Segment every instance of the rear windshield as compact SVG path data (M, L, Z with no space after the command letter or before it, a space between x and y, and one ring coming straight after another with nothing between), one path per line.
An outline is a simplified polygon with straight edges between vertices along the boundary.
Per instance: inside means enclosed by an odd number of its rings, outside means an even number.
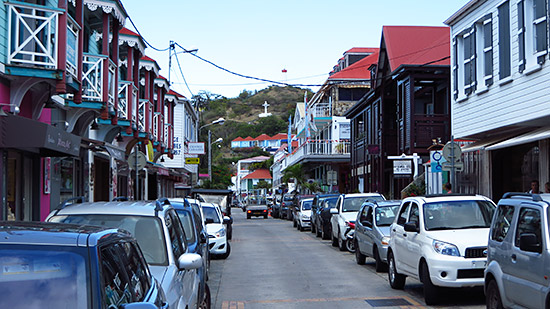
M84 225L92 225L113 228L123 229L131 233L136 239L141 249L148 264L155 265L168 265L167 251L165 241L162 224L159 218L155 217L124 215L102 214L94 214L92 215L61 215L52 217L49 221L54 222L70 223Z
M396 215L399 209L399 205L394 205L396 206L382 206L376 207L375 212L376 225L379 226L390 226L393 222Z
M337 203L338 197L335 197L331 198L327 198L322 200L323 204L325 208L335 208Z
M184 210L177 210L177 213L182 224L187 240L188 243L194 243L195 241L195 229L192 218L191 217L191 212Z
M489 228L495 208L495 205L487 201L473 200L475 201L450 201L431 203L425 204L423 209L424 215L425 230L442 230L457 229L480 228Z
M302 210L311 210L312 204L313 201L311 200L307 200L309 201L303 201L302 204Z

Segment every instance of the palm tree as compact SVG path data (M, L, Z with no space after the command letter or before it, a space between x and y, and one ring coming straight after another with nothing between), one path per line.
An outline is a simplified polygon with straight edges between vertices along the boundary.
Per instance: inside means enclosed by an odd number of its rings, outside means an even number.
M287 182L291 179L294 179L297 187L295 188L302 187L306 182L306 180L303 173L301 164L297 164L287 167L283 172L283 174L282 181L286 183Z

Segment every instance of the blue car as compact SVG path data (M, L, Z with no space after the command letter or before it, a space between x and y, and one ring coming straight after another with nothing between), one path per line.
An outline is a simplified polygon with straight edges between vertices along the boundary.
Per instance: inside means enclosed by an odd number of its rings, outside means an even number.
M0 221L0 288L2 292L0 299L0 308L87 308L91 309L110 308L124 308L131 305L135 308L167 308L168 304L162 289L151 274L141 251L135 239L128 233L122 230L70 224L35 222L10 222Z
M188 252L198 254L203 257L203 266L198 269L198 274L200 279L199 292L199 299L202 300L199 304L199 308L210 308L211 301L209 288L207 283L208 277L208 271L210 264L210 255L208 243L208 235L205 227L203 224L202 213L198 205L189 203L186 199L170 199L170 204L174 207L180 219L187 238L188 248Z

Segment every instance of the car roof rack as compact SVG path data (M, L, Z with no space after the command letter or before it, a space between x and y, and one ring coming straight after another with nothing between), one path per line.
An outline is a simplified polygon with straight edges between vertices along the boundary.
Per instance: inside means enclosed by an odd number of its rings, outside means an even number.
M85 196L79 196L79 197L75 197L67 199L56 208L54 215L58 215L56 214L60 212L59 211L70 205L77 203L84 203Z
M438 197L455 196L476 196L476 194L460 193L442 193L438 194L432 194L424 195L423 197L429 198ZM418 196L421 197L423 196Z
M161 211L163 210L163 206L167 205L171 205L167 197L161 197L155 201L155 215L157 215L159 211Z
M536 201L538 202L543 200L539 194L520 192L508 192L503 195L502 199L512 198L515 197L519 197L530 198L534 201Z

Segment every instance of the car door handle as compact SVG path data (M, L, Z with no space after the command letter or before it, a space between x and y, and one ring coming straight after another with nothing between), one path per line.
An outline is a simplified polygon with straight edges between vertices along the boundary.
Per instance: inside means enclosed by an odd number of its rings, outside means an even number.
M394 227L393 232L396 232L396 229Z
M511 257L512 262L515 263L517 259L517 258L516 254L512 254Z
M405 233L402 234L404 235L402 236L407 237L407 234Z

